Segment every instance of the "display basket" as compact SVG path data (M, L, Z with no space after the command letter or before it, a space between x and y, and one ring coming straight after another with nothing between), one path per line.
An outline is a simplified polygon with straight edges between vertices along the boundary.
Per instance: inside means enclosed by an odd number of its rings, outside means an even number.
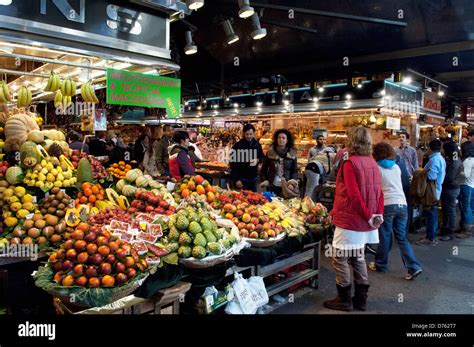
M263 248L270 247L276 244L282 240L286 237L286 234L287 233L283 232L276 237L265 240L249 238L244 237L243 240L244 240L249 243L252 247L259 248Z
M225 253L220 255L205 257L207 258L199 259L194 258L180 259L179 261L184 267L197 269L202 268L209 268L228 261L234 256L234 251L231 249Z
M133 293L138 288L139 288L149 275L149 271L143 272L138 275L131 281L121 286L106 288L90 288L75 286L67 287L52 281L53 275L53 270L48 266L41 266L34 275L36 286L44 290L64 303L70 303L80 307L99 307L109 304L125 297Z

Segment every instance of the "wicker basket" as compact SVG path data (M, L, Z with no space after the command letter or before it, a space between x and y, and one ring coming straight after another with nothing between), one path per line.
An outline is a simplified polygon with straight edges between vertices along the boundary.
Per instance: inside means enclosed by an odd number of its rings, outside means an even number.
M188 268L209 268L222 263L229 261L234 256L234 252L231 250L222 255L207 257L208 258L200 259L191 258L185 259L179 259L179 263Z
M285 234L284 232L275 237L265 240L249 238L243 238L245 242L246 241L251 244L252 247L261 248L271 247L272 246L276 244L282 240L286 237L286 232Z

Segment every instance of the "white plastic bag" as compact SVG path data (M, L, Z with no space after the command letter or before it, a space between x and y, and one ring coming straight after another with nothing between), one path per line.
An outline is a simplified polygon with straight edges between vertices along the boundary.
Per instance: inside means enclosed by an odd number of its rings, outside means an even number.
M252 276L254 277L250 277L247 281L250 287L250 288L252 295L252 299L253 303L257 306L257 308L265 305L269 302L269 298L266 290L264 282L262 277L258 276Z
M233 274L235 279L232 285L235 293L235 297L240 306L243 313L246 314L255 314L258 308L253 302L251 289L247 281L243 278L241 274L237 272Z

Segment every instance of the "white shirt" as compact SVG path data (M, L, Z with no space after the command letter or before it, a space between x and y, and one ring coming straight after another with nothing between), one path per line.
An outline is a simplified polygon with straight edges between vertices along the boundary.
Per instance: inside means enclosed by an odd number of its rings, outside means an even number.
M470 158L466 158L463 162L464 171L466 178L465 186L466 184L472 188L474 188L474 157L468 157Z
M332 246L337 249L348 250L354 250L364 248L366 244L374 244L379 243L379 236L378 229L373 230L369 231L354 231L346 229L340 227L336 227L334 234Z
M406 198L404 194L401 178L401 171L398 165L395 164L392 168L386 168L379 166L381 174L382 182L382 189L384 197L384 205L407 205Z

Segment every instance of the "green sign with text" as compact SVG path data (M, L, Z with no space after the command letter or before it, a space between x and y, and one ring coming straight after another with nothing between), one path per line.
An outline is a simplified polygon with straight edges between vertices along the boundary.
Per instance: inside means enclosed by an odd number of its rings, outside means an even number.
M122 70L107 69L107 104L113 104L154 108L166 108L168 117L171 118L177 118L180 113L181 87L181 80L172 78L151 75Z

